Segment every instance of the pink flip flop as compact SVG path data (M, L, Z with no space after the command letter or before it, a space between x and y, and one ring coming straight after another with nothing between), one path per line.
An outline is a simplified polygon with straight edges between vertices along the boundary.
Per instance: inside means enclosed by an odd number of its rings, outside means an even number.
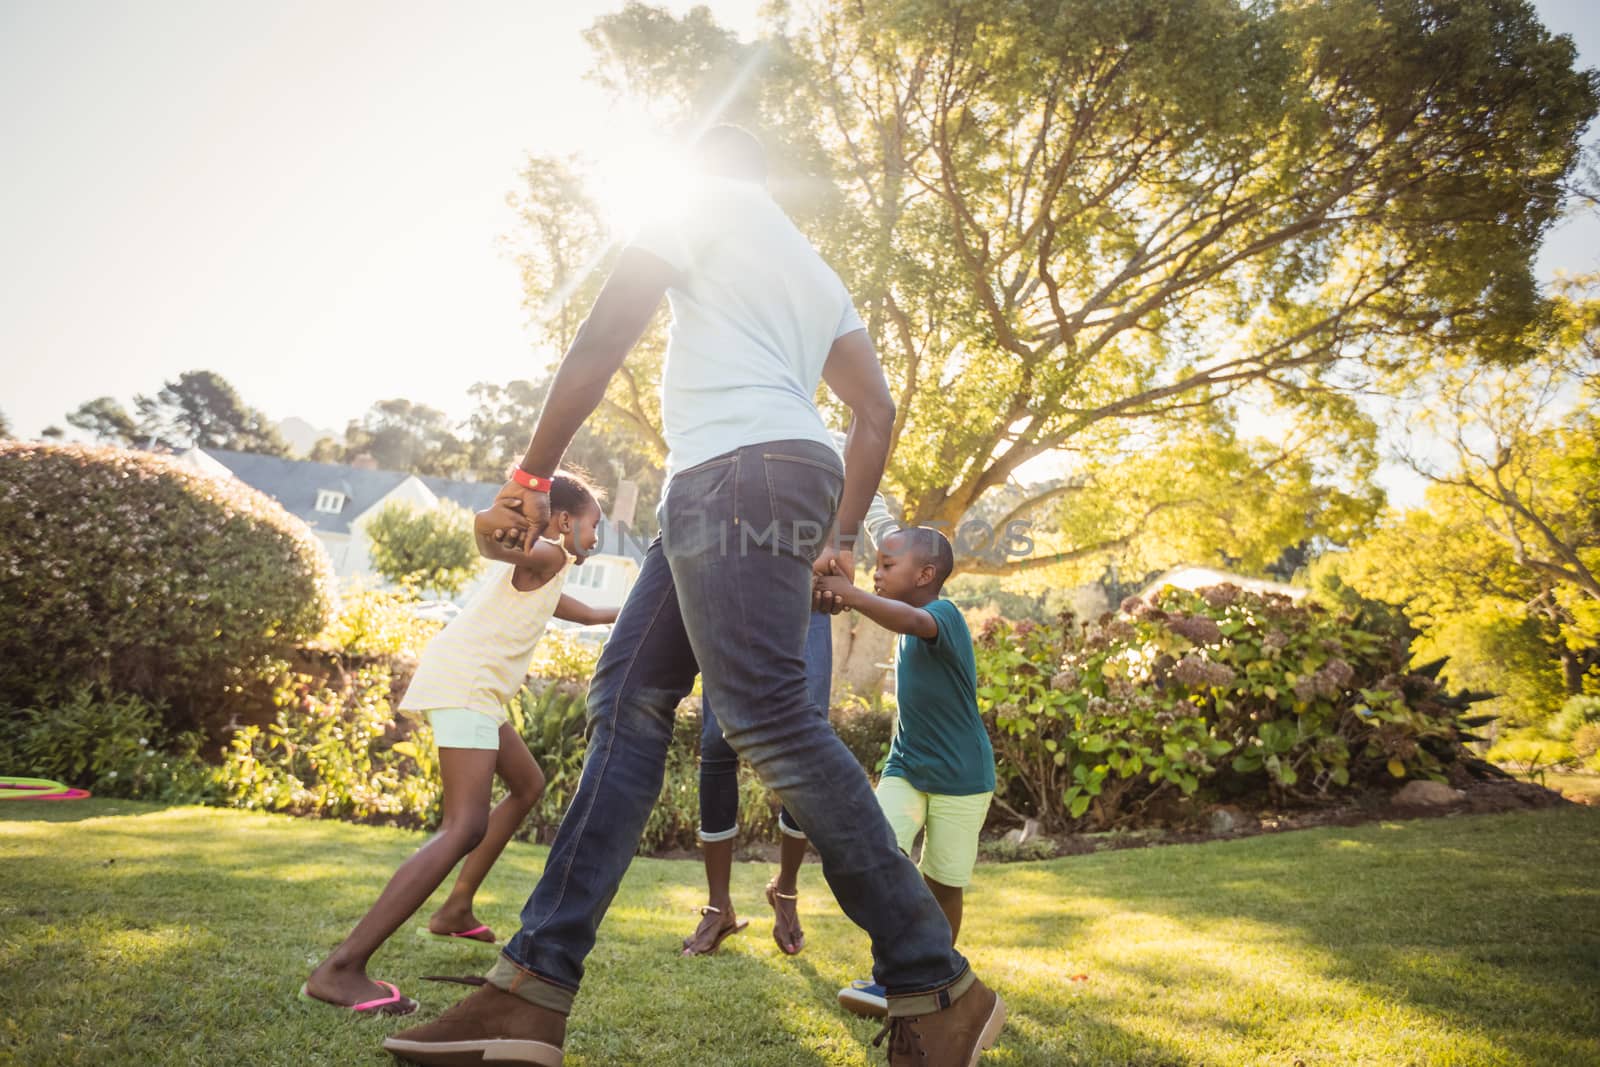
M470 941L478 944L493 945L497 943L488 924L479 926L459 932L437 933L424 926L420 928L422 936L429 939L444 941ZM485 933L489 934L488 938L476 936Z
M310 994L306 985L302 985L299 992L300 999L347 1010L359 1014L371 1013L380 1015L405 1016L415 1012L419 1006L417 1002L402 995L396 986L386 981L374 980L375 984L389 990L389 996L370 1000L347 1006L323 1000Z

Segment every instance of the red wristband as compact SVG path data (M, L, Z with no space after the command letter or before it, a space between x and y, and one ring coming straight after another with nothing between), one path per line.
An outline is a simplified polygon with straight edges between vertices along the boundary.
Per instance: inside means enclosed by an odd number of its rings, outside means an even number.
M511 479L518 484L533 491L547 494L551 491L552 482L550 478L533 475L519 467L512 470Z

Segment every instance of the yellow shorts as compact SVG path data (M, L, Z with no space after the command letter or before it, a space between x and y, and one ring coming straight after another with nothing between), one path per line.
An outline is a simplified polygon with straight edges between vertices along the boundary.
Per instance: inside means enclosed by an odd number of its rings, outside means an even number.
M898 846L909 856L918 831L926 829L919 868L926 878L951 888L963 888L969 884L977 856L979 837L992 797L991 793L957 796L923 793L902 777L885 775L879 782L875 795L896 836Z
M491 716L483 712L460 708L429 709L426 713L431 725L436 746L442 748L461 748L487 750L497 750L500 746L500 724Z

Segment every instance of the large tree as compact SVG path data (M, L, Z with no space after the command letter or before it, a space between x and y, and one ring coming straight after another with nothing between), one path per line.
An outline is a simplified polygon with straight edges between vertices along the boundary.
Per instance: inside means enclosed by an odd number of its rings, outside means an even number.
M175 381L169 381L153 396L135 397L140 432L174 448L188 447L213 448L287 456L289 451L270 418L259 410L245 403L231 384L219 374L208 370L183 372Z
M1499 692L1507 717L1523 721L1550 713L1568 696L1600 690L1600 301L1569 297L1555 300L1552 316L1530 340L1545 348L1536 358L1512 367L1481 366L1464 361L1442 362L1416 375L1410 405L1419 432L1408 455L1413 468L1431 482L1425 506L1389 518L1374 536L1335 564L1344 580L1367 596L1403 606L1421 633L1419 656L1451 655L1455 681Z
M1371 452L1344 447L1372 430L1354 397L1413 361L1447 351L1515 360L1539 304L1530 261L1558 209L1581 134L1596 108L1596 76L1575 70L1572 41L1548 35L1524 0L1334 0L1242 6L1227 0L953 2L864 0L797 15L780 6L763 42L743 43L697 9L680 18L636 2L594 24L598 76L616 92L649 99L664 121L726 118L758 126L776 154L775 193L848 280L880 350L898 406L888 480L912 520L958 523L993 493L1019 489L1038 461L1061 460L1063 473L1009 509L1072 532L1044 550L1067 561L1118 550L1128 541L1126 508L1104 527L1074 525L1070 498L1091 474L1113 482L1103 458L1136 455L1197 414L1250 454L1252 492L1288 487L1323 497L1336 517L1370 505L1362 486ZM604 258L576 254L577 239L562 271L524 271L534 307L587 305L582 269ZM609 393L609 409L654 427L650 352ZM1271 407L1294 455L1242 441L1240 408ZM1196 508L1181 486L1156 514ZM529 248L540 248L545 223L528 217ZM552 184L530 167L530 191ZM1290 537L1321 533L1309 522Z
M385 469L459 478L473 476L469 444L457 435L454 426L444 413L428 405L403 398L392 398L374 403L360 419L350 421L346 429L342 448L324 448L320 441L313 447L313 458L332 462L335 452L342 452L341 461L349 462L360 456L369 456L380 468Z
M94 436L98 442L129 447L150 446L177 452L190 447L211 448L286 456L289 450L271 419L258 409L246 404L228 380L209 369L183 372L176 380L167 381L156 394L135 396L135 414L131 414L115 399L106 395L87 401L66 416L67 423Z
M140 443L139 424L117 400L108 395L85 402L66 416L66 420L71 426L91 434L97 442L131 447Z

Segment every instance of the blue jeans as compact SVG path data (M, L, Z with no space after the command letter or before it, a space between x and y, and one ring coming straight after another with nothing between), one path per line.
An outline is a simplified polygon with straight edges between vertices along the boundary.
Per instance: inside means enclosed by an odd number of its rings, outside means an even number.
M831 448L809 441L778 441L739 449L673 475L661 503L662 535L653 542L599 662L588 696L588 745L578 788L552 845L543 874L521 913L521 927L503 950L506 967L541 981L545 1002L561 1011L577 990L600 924L635 851L648 815L659 795L676 708L700 671L728 742L779 796L820 854L824 876L843 911L871 937L875 978L892 994L958 991L968 964L952 947L949 924L916 868L901 851L859 765L808 695L804 649L809 624L813 562L834 516L842 486L841 462Z
M701 707L702 721L699 770L700 840L707 842L729 840L738 834L739 789L737 773L738 755L727 741L715 714L710 697L704 697ZM825 613L813 613L807 630L804 651L805 670L808 696L826 720L830 703L832 666L831 616ZM790 836L804 838L805 834L785 808L779 808L779 829Z

